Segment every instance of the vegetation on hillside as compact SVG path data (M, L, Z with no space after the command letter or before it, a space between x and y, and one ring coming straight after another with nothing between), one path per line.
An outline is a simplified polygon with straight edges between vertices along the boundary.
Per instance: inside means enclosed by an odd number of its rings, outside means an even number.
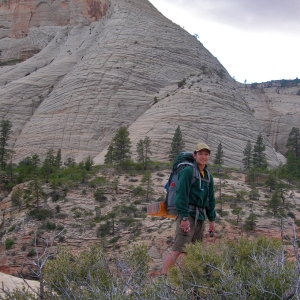
M137 144L138 161L134 163L130 156L131 144L126 127L116 134L111 145L111 160L107 160L105 165L95 166L90 157L78 164L71 156L63 162L60 149L49 149L43 161L37 154L25 158L17 164L13 163L12 157L13 153L8 147L7 141L9 137L11 124L2 122L1 128L0 151L3 155L1 166L0 185L2 192L7 193L13 189L11 196L12 205L17 209L26 209L30 219L40 223L35 235L34 247L24 246L22 254L34 263L41 254L42 242L53 232L58 243L64 241L65 230L57 220L64 216L58 201L64 201L71 189L81 190L83 198L92 191L93 199L97 204L94 212L73 206L72 211L74 219L84 218L86 225L95 229L95 235L102 245L94 245L75 256L68 250L61 248L53 260L46 259L44 267L35 272L36 279L47 278L43 297L39 295L24 296L26 292L16 291L10 296L16 299L67 299L72 292L75 298L103 299L189 299L193 297L203 299L297 299L297 293L299 272L295 263L285 258L285 254L282 247L289 241L297 252L298 242L296 237L282 237L281 241L258 239L252 242L248 240L225 244L217 247L198 244L188 248L188 255L184 265L173 270L167 281L161 278L153 281L148 278L148 257L145 247L130 249L125 256L111 258L106 252L111 245L114 250L121 248L118 243L122 238L121 228L130 232L132 240L141 234L142 226L141 220L146 217L145 210L140 205L142 201L153 201L153 172L160 178L159 171L167 165L151 160L151 141L147 136ZM226 187L226 181L232 170L223 166L224 153L220 142L214 165L210 165L211 172L220 178L219 183L215 183L219 215L223 220L217 219L220 230L216 233L221 235L225 221L247 232L255 230L258 220L263 216L255 213L253 208L262 196L260 190L265 189L264 204L266 210L265 215L271 218L281 226L287 220L293 220L296 224L300 223L295 214L297 206L287 199L287 191L293 188L299 189L300 177L300 148L299 129L293 128L287 141L287 163L274 169L268 169L264 153L265 147L260 134L253 148L249 141L244 151L244 164L247 182L251 190L240 189L231 191L231 196L222 192ZM8 254L13 255L17 242L10 234L19 230L19 224L13 224L5 231L1 229L0 236ZM127 188L131 196L124 196L121 202L116 201L120 186L119 178L122 173L133 185ZM171 146L174 155L183 150L184 145L179 125ZM55 205L55 209L44 208L44 200L50 196ZM121 153L113 150L117 147L123 148L126 155L120 159ZM105 210L109 198L111 210ZM279 280L283 275L287 279L283 282ZM227 206L226 211L222 206L225 202ZM135 179L138 173L141 179ZM249 208L246 214L245 205Z

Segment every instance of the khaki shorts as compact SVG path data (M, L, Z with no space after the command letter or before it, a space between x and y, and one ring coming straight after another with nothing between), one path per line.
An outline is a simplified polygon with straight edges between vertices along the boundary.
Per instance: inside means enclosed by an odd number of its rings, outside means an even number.
M205 225L203 221L198 220L196 226L195 225L195 220L193 217L189 216L188 215L188 219L190 223L190 232L188 233L183 232L180 226L181 220L182 219L178 216L176 220L176 224L175 239L174 244L172 248L173 251L181 252L185 253L184 248L187 245L191 243L195 243L197 241L203 242L204 229Z

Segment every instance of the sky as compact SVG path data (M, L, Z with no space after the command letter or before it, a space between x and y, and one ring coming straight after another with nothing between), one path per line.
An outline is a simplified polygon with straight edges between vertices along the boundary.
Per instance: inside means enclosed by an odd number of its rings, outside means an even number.
M300 78L300 0L149 0L163 15L182 27L192 35L197 34L199 40L220 62L236 80L243 83L263 82L274 80Z

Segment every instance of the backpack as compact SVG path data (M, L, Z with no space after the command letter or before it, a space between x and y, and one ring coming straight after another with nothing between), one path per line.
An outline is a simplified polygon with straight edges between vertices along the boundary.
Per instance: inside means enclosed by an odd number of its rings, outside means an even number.
M199 188L201 189L201 179L200 172L196 165L194 163L194 158L192 153L188 152L181 152L175 159L173 165L172 170L167 183L165 186L167 193L165 201L165 204L167 208L168 215L175 216L177 216L177 212L175 206L175 199L177 187L179 176L182 170L186 168L188 166L192 166L194 174L190 186L198 179L200 180L200 184Z
M190 187L198 178L200 182L199 187L200 190L202 188L200 171L194 163L194 158L192 152L181 152L175 159L173 165L171 173L169 177L168 181L165 186L164 186L167 192L166 198L164 202L156 202L152 203L147 206L147 214L150 216L162 217L167 218L171 218L175 219L177 216L177 212L175 206L175 199L178 180L180 174L183 169L188 166L192 166L194 174L191 182ZM196 211L195 223L198 218L199 211L203 211L203 208L198 208L192 205L189 205L189 211ZM211 176L208 171L209 181Z

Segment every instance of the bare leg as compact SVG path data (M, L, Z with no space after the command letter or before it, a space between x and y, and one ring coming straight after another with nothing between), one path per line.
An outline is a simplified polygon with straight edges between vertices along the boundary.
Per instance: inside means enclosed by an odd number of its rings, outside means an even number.
M167 274L168 270L175 265L175 263L177 259L182 253L183 252L171 251L170 254L169 252L165 258L161 272L161 275Z

